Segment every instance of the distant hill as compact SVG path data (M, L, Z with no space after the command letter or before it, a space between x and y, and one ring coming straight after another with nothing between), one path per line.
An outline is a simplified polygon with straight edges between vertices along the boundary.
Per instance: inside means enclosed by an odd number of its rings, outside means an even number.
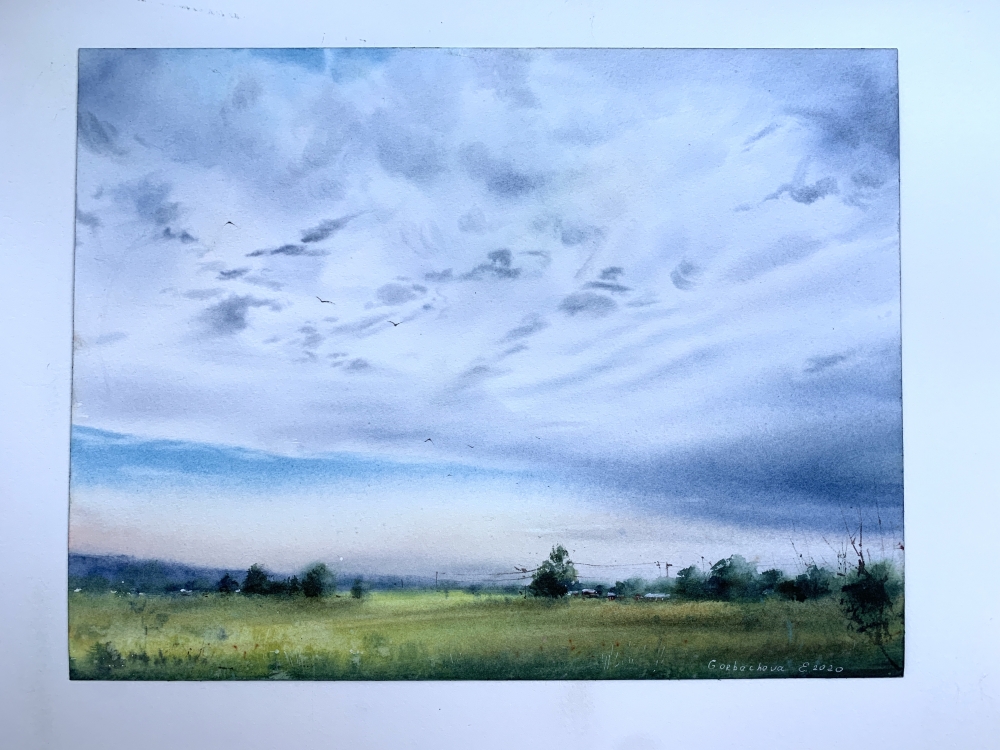
M161 593L185 589L197 591L214 590L219 580L227 573L239 580L245 575L245 570L202 567L157 560L145 560L123 555L88 555L69 553L69 588L74 589L78 588L88 591L98 591L114 589L117 584L138 592Z
M90 555L69 553L69 588L95 592L113 590L117 585L131 591L149 593L168 593L184 589L192 591L214 591L219 580L227 573L242 583L246 569L204 567L151 559L141 559L124 555ZM347 591L355 579L361 578L369 589L376 590L432 588L434 584L434 577L413 575L376 575L338 571L336 575L338 591ZM441 585L454 589L460 584L442 582ZM283 578L285 574L273 573L272 577Z

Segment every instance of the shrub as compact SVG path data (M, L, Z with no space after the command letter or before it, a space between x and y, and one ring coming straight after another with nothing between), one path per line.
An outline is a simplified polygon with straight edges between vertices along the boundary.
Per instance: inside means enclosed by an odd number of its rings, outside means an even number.
M353 583L350 589L350 595L356 599L362 599L366 592L362 578L356 578Z
M125 665L125 661L117 650L112 646L111 642L97 642L88 650L88 659L95 675L99 678L108 678L114 670L123 668Z

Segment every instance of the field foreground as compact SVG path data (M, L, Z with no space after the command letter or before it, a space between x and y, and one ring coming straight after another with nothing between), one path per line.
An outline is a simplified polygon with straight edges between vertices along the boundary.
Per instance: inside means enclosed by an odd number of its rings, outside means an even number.
M897 676L901 673L867 637L852 632L833 598L800 602L769 600L759 603L681 602L548 601L460 592L421 591L413 592L376 592L360 600L340 596L316 599L210 594L148 596L71 593L69 603L70 677L76 679L214 680L225 679L356 679L379 680L464 679L625 679ZM902 636L898 636L884 647L894 663L903 665Z

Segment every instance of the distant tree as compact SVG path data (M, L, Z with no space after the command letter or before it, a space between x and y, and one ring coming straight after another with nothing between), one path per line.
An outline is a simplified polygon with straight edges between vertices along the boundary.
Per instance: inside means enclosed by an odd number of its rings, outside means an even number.
M269 581L265 593L274 596L286 595L290 593L290 583L288 579L283 580L277 580Z
M269 593L270 586L270 582L267 574L259 564L253 564L248 570L241 587L242 594L256 594L261 595Z
M698 599L703 598L706 594L706 579L703 573L695 566L690 566L681 570L677 573L675 585L675 591L678 596L689 599Z
M634 577L623 581L616 581L614 588L617 597L622 599L633 596L638 593L642 593L646 587L645 582L642 578Z
M365 594L365 587L362 578L356 578L351 586L350 591L351 596L356 599L362 599Z
M239 582L227 572L219 581L217 585L217 589L220 593L227 594L233 593L239 589Z
M302 590L302 585L297 576L293 576L288 579L287 583L288 593L292 595L299 594Z
M306 597L315 598L322 596L326 592L331 594L334 589L334 580L332 575L325 564L319 563L310 567L305 571L302 582L302 590Z
M566 595L570 587L577 579L577 572L572 562L568 557L568 552L561 544L553 547L548 559L542 562L533 574L531 583L528 588L529 592L535 597L558 598Z
M756 566L748 562L741 555L733 555L728 558L720 560L713 565L708 579L706 583L706 589L709 596L723 600L734 600L751 598L758 595Z

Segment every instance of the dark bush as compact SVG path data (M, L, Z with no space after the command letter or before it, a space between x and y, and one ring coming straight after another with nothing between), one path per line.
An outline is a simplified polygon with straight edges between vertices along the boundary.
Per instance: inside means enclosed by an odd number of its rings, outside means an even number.
M117 650L112 646L111 642L96 642L89 650L88 655L88 659L95 675L99 678L105 678L110 677L114 670L122 669L125 665L125 661Z
M800 602L828 595L832 592L833 573L826 569L810 564L807 568L806 573L798 575L794 580L785 580L778 583L775 589L778 593L786 598Z
M362 599L366 592L365 586L363 580L360 578L356 578L351 586L350 591L351 596L356 599Z
M326 592L334 591L333 578L325 564L319 563L310 567L304 574L302 585L302 590L306 597L314 598L322 596Z

